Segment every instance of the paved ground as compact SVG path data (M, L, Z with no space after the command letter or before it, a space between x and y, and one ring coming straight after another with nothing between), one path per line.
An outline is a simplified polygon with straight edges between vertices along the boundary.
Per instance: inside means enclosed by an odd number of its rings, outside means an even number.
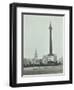
M56 66L47 66L35 67L27 67L23 69L23 74L25 75L29 75L42 74L49 74L62 73L63 71L63 65L58 65Z

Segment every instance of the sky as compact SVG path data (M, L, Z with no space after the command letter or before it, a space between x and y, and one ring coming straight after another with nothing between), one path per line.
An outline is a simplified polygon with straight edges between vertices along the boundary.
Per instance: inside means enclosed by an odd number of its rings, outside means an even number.
M49 36L49 26L51 22L52 28L52 40L53 54L56 54L58 59L63 56L63 46L64 42L63 44L64 29L64 16L51 16L35 15L25 15L24 13L23 20L24 20L23 29L24 36L23 37L23 48L24 58L33 58L35 54L35 50L37 50L38 58L42 58L43 56L48 54L49 52L49 44L50 46L49 39L50 41Z

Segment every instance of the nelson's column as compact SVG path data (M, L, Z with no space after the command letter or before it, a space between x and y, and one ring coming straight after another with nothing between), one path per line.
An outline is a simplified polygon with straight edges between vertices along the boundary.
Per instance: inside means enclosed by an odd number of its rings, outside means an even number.
M54 53L53 55L53 49L52 44L53 46L52 41L52 27L50 22L49 31L49 51L48 58L48 62L51 61L56 62L57 61L57 57Z

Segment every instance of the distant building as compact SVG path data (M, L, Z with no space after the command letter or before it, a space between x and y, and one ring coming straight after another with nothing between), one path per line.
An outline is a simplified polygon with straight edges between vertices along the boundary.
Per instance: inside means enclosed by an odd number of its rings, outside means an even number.
M31 64L30 58L29 60L28 58L26 59L25 57L24 62L24 66L27 66Z
M35 53L33 60L33 63L37 65L41 64L40 63L39 59L38 58L37 50L36 48Z
M58 63L63 64L63 57L60 57L58 61Z

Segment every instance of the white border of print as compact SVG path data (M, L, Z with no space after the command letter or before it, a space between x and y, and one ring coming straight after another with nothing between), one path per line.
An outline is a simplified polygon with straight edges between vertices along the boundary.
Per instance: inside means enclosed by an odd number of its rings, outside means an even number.
M24 83L39 82L47 82L51 81L49 82L54 81L62 81L69 80L69 56L68 58L69 54L69 11L67 10L61 10L57 9L59 10L51 9L44 9L30 8L21 8L23 7L19 8L18 6L17 11L17 83ZM64 51L63 49L64 53L63 51L64 61L65 59L64 64L64 68L63 66L64 70L64 73L62 74L58 74L54 75L56 74L52 75L53 74L49 75L51 74L36 75L25 76L21 77L21 64L22 66L21 61L21 39L22 41L21 36L22 35L21 32L22 32L21 27L21 13L25 13L23 12L28 13L28 12L31 13L46 13L44 14L48 13L47 14L53 13L51 14L65 14L65 18L63 19L65 19L64 28L64 38L63 36L64 44Z

